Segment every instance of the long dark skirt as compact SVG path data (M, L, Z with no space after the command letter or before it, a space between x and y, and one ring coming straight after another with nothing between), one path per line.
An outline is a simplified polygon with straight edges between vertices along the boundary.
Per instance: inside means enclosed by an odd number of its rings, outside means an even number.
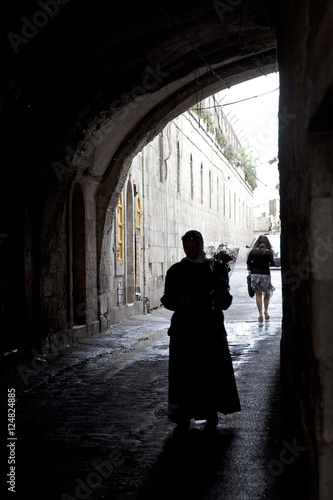
M205 419L213 412L219 412L225 414L233 413L241 410L232 363L223 322L223 313L219 311L210 311L199 315L191 316L174 313L170 328L169 375L168 412L169 419L177 424L185 418Z

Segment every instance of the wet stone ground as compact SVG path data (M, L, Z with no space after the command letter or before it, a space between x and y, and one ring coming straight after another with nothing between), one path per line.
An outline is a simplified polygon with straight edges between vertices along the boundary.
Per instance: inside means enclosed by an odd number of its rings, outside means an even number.
M65 500L82 499L105 500L194 499L201 500L216 499L288 499L301 492L295 471L305 453L288 442L288 460L281 460L281 452L286 446L280 427L279 351L281 331L281 307L278 288L272 306L271 321L259 327L254 303L248 298L244 284L244 267L234 270L232 286L235 301L226 315L226 327L243 412L226 416L221 415L216 432L208 434L204 430L204 422L193 422L190 432L184 438L175 438L172 434L174 425L167 420L168 330L171 313L162 308L144 316L133 317L98 336L78 342L57 355L46 357L44 361L35 359L33 366L11 370L2 380L2 426L1 471L4 491L9 489L4 479L9 470L7 442L15 444L15 491L8 498L22 499ZM15 387L15 441L9 441L7 417L7 390Z

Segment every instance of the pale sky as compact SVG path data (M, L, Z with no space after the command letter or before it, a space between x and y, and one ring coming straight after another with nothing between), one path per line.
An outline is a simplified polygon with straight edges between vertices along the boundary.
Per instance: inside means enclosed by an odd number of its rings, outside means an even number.
M274 90L279 88L279 73L274 73L266 76L261 76L255 79L234 86L227 90L222 91L216 96L221 104L228 103L232 103L246 99L247 100L223 107L223 111L228 114L228 118L231 121L238 136L242 136L242 131L244 132L241 142L245 148L253 151L252 156L260 158L259 165L257 169L257 176L261 182L257 181L257 187L254 192L254 197L258 199L265 198L272 199L278 197L278 193L274 192L276 184L280 181L277 166L277 162L271 165L267 162L278 155L278 120L279 90ZM257 96L259 96L251 99L247 98ZM267 93L266 95L259 95Z

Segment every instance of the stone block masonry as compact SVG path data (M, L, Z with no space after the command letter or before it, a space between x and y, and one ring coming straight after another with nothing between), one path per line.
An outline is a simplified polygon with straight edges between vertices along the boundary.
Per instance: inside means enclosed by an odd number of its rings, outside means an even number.
M158 307L163 293L165 276L168 267L183 257L181 237L188 229L193 228L200 230L204 237L206 246L211 245L218 246L221 242L240 248L239 259L244 260L247 253L246 246L253 239L253 195L252 190L245 180L243 171L228 162L212 134L207 131L205 123L193 112L188 111L168 124L134 159L123 189L123 201L129 188L134 191L134 184L141 204L142 213L140 233L140 276L136 275L136 281L140 281L141 297L149 297L151 308ZM125 291L129 278L128 268L134 274L138 262L128 262L129 248L134 245L133 228L127 226L123 225L125 246L124 261L121 270L113 275L113 291L117 288L116 284L120 278ZM117 228L119 221L116 214L114 218L113 237L114 247L117 248L118 238ZM128 218L128 210L135 210L136 204L128 208L125 201L125 219L135 226L135 214ZM111 299L111 310L118 316L115 293ZM117 270L117 253L114 251L114 264L110 267Z

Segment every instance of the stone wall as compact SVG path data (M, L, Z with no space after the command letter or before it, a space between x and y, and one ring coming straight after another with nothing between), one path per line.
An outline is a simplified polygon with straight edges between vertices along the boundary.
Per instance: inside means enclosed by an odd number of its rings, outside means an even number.
M119 3L113 7L114 15L108 15L109 4L101 2L92 9L91 4L70 2L64 11L29 39L20 37L22 16L35 17L36 1L26 0L23 7L14 2L6 2L2 43L2 83L0 91L2 174L0 205L0 305L1 349L39 349L43 341L63 346L83 334L108 326L117 302L117 275L125 276L114 262L114 216L119 194L124 188L132 158L172 120L201 99L241 82L276 70L278 57L281 84L280 129L280 150L283 301L282 386L285 425L283 438L305 438L309 455L309 497L324 500L331 497L333 488L333 396L333 355L331 318L333 278L332 261L332 208L333 54L332 41L333 5L331 1L234 2L225 11L203 2L168 2L169 20L162 9L153 9L149 3ZM166 218L164 194L170 197L171 187L141 178L149 172L147 156L141 155L145 167L137 179L134 169L125 192L134 205L134 182L141 188L143 213L141 282L143 295L158 289L165 271L160 262L172 263L181 256L176 240L189 224L197 223L198 200L181 205L176 194L172 199L172 219ZM74 325L72 223L73 194L76 183L82 187L85 215L81 222L89 239L85 242L86 293L86 325ZM235 222L223 213L224 226L209 210L201 228L207 243L226 238L230 244L238 244L227 232ZM146 234L154 209L161 220L152 233ZM18 53L6 34L14 32L19 35ZM193 161L207 172L206 159L195 154ZM238 174L226 167L223 179L233 180ZM152 207L146 194L153 189L157 203ZM231 190L227 210L233 210L232 196L238 192ZM59 176L53 167L55 161L62 166ZM161 246L158 251L151 250L156 242ZM147 279L150 269L155 283ZM278 20L278 48L275 42ZM227 199L229 188L225 181Z
M281 205L283 288L282 382L284 413L284 432L288 432L290 437L305 440L309 457L309 498L331 499L333 487L333 342L331 313L333 304L332 230L333 226L332 142L333 124L332 88L333 78L333 48L331 40L331 29L333 21L333 2L315 3L307 0L301 8L295 4L283 1L280 31L279 56L281 89L280 94L280 137L279 152L281 179Z
M151 308L160 307L160 298L163 294L166 271L174 263L184 256L181 243L181 236L189 229L196 229L203 233L206 246L211 245L216 247L221 243L239 247L239 260L244 260L247 254L246 246L253 240L253 195L251 189L244 179L244 173L241 168L232 166L225 158L213 135L207 131L205 123L194 112L186 112L168 124L134 159L123 190L124 220L130 220L131 228L125 226L125 247L124 262L119 265L117 257L117 216L114 217L112 260L113 282L110 300L112 312L110 316L111 322L126 314L144 311L144 303L133 304L133 299L127 297L128 280L131 280L131 272L135 273L134 255L131 249L135 246L134 239L133 222L127 213L136 209L136 201L139 197L142 211L140 247L140 295L136 299L148 297ZM121 281L123 302L121 308L117 304L117 288ZM130 208L126 202L129 191L135 201Z

